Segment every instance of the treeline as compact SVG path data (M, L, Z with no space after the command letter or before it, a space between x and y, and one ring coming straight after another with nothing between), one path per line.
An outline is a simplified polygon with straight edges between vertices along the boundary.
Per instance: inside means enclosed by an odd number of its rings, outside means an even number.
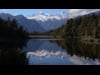
M20 38L24 38L22 39L27 38L28 34L28 32L22 27L24 26L19 25L15 19L11 21L8 17L8 20L6 21L0 18L0 38L13 38L11 39Z
M30 32L30 35L47 35L43 32L39 32L33 31L35 32Z
M66 21L66 24L62 25L60 28L56 29L43 33L41 33L41 34L52 35L56 37L56 36L60 36L64 38L69 37L77 37L83 39L83 38L88 39L99 39L100 37L100 11L96 12L88 14L81 16L77 16L79 17L72 18ZM36 35L37 34L38 34L40 33L32 33Z
M59 36L61 36L59 37L65 38L66 34L65 36L66 25L63 25L59 28L55 29L48 32L46 32L46 34L56 36L54 37Z
M83 16L81 16L74 18L69 19L66 24L66 36L68 36L75 37L73 36L77 37L75 36L79 37L90 38L88 37L93 38L100 38L100 12L96 13L95 11L95 13L91 13Z
M86 38L91 39L91 38L95 39L99 39L100 37L100 11L98 12L96 12L81 16L80 16L73 18L70 19L66 21L66 24L62 25L63 26L57 29L53 30L52 30L48 32L45 33L47 34L56 36L59 35L64 38L67 37L73 37Z

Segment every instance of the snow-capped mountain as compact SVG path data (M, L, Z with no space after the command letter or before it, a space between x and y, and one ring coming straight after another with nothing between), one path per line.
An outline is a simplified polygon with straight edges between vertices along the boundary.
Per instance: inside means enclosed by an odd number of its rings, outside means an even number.
M33 14L33 15L28 17L28 19L34 20L38 21L38 22L46 31L58 28L59 27L66 23L67 19L67 15L64 13L53 15L41 13L37 13L39 14Z
M30 20L25 17L22 15L19 15L15 16L15 18L18 22L20 24L24 26L22 27L24 27L30 32L36 31L37 32L44 32L45 30L38 22L34 20Z
M49 14L42 13L34 14L31 16L26 17L22 15L18 15L14 16L10 14L6 13L0 13L0 17L5 20L7 20L9 16L10 20L16 19L20 25L22 25L27 31L32 32L34 31L39 32L44 32L54 29L58 28L64 24L65 22L66 24L67 19L67 15L65 15L65 13L53 15Z
M65 13L57 14L55 15L47 14L40 12L41 13L34 14L31 16L26 17L29 19L34 19L38 21L47 21L49 19L54 19L59 20L67 18L66 16L68 15L65 16Z
M33 20L30 20L25 17L22 15L20 15L14 16L7 13L1 13L0 15L0 19L1 18L5 20L7 20L9 16L10 21L11 20L16 19L18 23L24 27L24 29L25 29L29 32L35 32L33 31L40 32L44 32L46 30L44 28L39 25L37 21Z

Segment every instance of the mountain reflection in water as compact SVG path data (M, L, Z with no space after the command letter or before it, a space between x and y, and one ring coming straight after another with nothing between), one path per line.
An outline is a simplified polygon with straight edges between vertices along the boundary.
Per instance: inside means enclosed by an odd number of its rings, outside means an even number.
M93 65L91 64L95 65L99 65L100 64L99 59L98 57L97 57L98 55L93 55L92 50L91 50L92 48L90 50L84 50L83 53L80 51L84 49L83 47L87 47L89 46L84 46L78 43L74 43L73 41L73 44L70 40L70 44L68 41L66 44L66 40L31 40L27 43L27 47L24 49L27 53L28 64L31 65ZM91 56L90 58L88 54L91 54ZM88 49L88 48L84 48L86 49ZM86 52L87 55L85 55ZM95 58L94 57L95 56L97 58ZM80 47L81 45L82 47ZM85 51L85 53L84 52Z
M29 39L27 40L20 39L11 41L10 40L5 42L0 41L0 65L100 65L100 45L98 44L90 44L82 43L75 39L71 40L73 39L65 39L67 40L63 39Z

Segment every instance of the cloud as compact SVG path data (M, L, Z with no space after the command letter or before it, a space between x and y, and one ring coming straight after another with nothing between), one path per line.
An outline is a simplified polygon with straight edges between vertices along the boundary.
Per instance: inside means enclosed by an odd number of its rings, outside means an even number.
M100 9L69 9L68 12L69 18L76 17L77 16L86 14L97 11L100 11Z

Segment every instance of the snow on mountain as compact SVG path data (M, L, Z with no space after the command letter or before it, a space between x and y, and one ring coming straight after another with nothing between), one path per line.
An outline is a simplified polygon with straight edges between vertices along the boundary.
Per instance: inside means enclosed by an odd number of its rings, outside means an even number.
M38 21L38 22L46 31L58 28L64 24L66 23L67 19L67 15L64 13L54 15L42 13L37 13L39 14L33 14L32 16L26 17L29 19Z
M43 22L47 20L47 15L46 17L44 13L40 13L38 14L34 14L31 16L27 18L29 19L33 19L39 21L43 21Z
M26 18L22 15L17 15L19 16L15 16L15 18L18 22L20 24L24 26L22 27L24 27L30 32L34 31L39 32L44 32L46 30L42 29L44 28L40 26L37 21L33 20L30 20Z
M9 14L5 13L1 13L0 15L0 19L1 18L5 20L7 20L9 16L10 20L16 19L18 23L24 27L24 29L25 29L29 32L34 32L32 31L40 32L44 32L46 30L44 28L39 25L37 21L33 20L30 20L28 19L22 15L13 16Z
M0 17L5 20L7 20L9 16L10 20L16 19L20 25L22 25L27 31L32 32L34 31L39 32L46 32L47 31L56 29L62 26L63 25L67 22L67 19L69 19L69 15L65 12L62 12L64 13L53 15L45 13L40 13L34 14L31 16L26 17L22 15L13 16L13 15L6 13L0 13ZM100 14L100 11L96 11L98 12L93 12L89 13L89 15L93 15L93 14L97 15Z
M26 17L29 19L34 19L38 21L47 21L49 19L55 19L59 20L67 18L66 12L61 13L61 14L52 15L47 13L45 13L39 12L41 13L34 14L30 16Z
M58 28L64 24L66 23L67 19L67 15L65 15L65 13L58 14L54 15L42 13L34 14L32 16L26 17L22 15L13 16L13 15L6 13L0 13L0 17L5 20L7 20L9 16L10 20L16 19L20 25L22 25L27 31L32 32L34 31L39 32L44 32L54 29Z

